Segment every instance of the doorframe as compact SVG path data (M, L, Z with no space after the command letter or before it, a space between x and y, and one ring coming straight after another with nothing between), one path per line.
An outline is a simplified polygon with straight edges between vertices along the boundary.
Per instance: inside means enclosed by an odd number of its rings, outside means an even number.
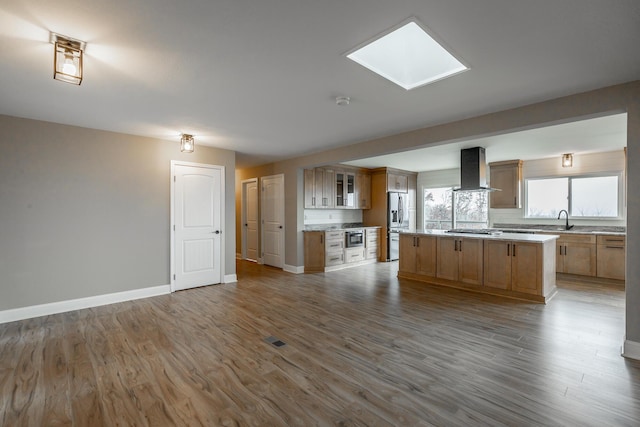
M259 229L258 235L261 236L262 229L261 224L261 212L260 208L261 188L258 178L254 177L255 178L246 179L241 181L241 225L241 258L245 260L247 259L247 231L245 226L247 213L246 206L247 208L247 193L246 186L250 183L255 183L258 190L258 200L255 201L258 203L258 217L260 218L257 225ZM258 253L255 261L261 265L261 242L258 242Z
M176 292L175 287L175 192L175 170L176 166L180 166L197 167L207 169L215 169L220 170L220 184L221 210L220 215L221 233L220 242L221 246L220 255L220 283L225 283L226 272L225 265L226 241L225 237L227 232L225 219L226 203L225 195L226 191L225 172L225 166L221 165L215 165L175 160L171 160L170 175L170 263L170 283L171 293Z
M260 200L260 219L259 223L260 231L260 243L259 247L260 251L260 263L264 264L264 255L262 251L264 239L264 229L263 224L264 220L262 207L265 206L264 195L264 191L262 191L263 183L265 179L277 178L280 180L282 192L281 196L282 210L282 233L283 233L280 245L282 260L283 271L286 265L285 256L286 245L285 244L286 231L285 217L286 219L285 211L286 207L284 185L285 185L284 174L283 173L274 175L264 176L259 178L259 185L258 189L260 193L259 202Z

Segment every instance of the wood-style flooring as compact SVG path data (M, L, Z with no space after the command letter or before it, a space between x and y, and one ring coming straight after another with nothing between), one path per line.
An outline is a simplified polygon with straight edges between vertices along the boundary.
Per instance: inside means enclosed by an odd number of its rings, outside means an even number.
M0 425L5 426L172 426L311 426L315 425L364 426L516 426L539 425L588 426L640 426L640 365L619 356L624 334L624 290L617 286L561 280L558 294L546 305L521 302L396 279L397 263L384 263L328 273L295 275L240 260L238 264L238 283L204 287L168 295L0 325ZM287 344L279 348L264 340L272 336Z

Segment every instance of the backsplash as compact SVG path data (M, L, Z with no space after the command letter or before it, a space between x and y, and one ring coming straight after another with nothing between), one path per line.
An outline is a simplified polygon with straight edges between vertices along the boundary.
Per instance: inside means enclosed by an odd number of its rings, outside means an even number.
M338 224L349 223L362 223L363 221L362 210L358 209L306 209L304 212L304 225Z

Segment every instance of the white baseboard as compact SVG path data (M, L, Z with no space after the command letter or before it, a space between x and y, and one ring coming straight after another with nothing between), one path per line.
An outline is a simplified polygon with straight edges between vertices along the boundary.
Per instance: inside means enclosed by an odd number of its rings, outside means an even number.
M283 271L296 274L300 274L304 273L304 266L293 266L284 264L283 269Z
M222 283L232 283L237 282L237 275L235 274L228 274L224 276L224 282Z
M640 360L640 343L628 340L625 340L623 345L622 352L623 357L631 359Z
M133 300L167 294L170 294L170 285L162 285L158 286L138 289L134 290L101 295L57 302L12 309L0 311L0 324L15 321L55 314L71 311Z

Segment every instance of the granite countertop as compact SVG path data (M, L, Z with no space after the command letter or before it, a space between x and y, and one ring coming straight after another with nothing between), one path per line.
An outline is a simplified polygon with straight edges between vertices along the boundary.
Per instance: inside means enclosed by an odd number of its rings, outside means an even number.
M613 235L617 235L622 236L626 235L626 227L622 226L585 226L575 225L569 230L565 230L564 225L523 224L502 224L498 223L493 225L493 229L500 230L506 232L510 231L524 233L550 233L565 234L590 234Z
M528 234L518 233L498 232L495 234L483 234L461 233L448 232L444 230L425 230L427 231L413 232L406 232L402 234L419 235L430 235L443 236L458 237L489 240L506 240L510 241L533 242L540 243L557 239L558 235L538 234Z
M310 225L306 225L303 231L337 231L358 229L371 228L381 228L381 226L368 226L361 223L345 223L341 224L324 224Z

